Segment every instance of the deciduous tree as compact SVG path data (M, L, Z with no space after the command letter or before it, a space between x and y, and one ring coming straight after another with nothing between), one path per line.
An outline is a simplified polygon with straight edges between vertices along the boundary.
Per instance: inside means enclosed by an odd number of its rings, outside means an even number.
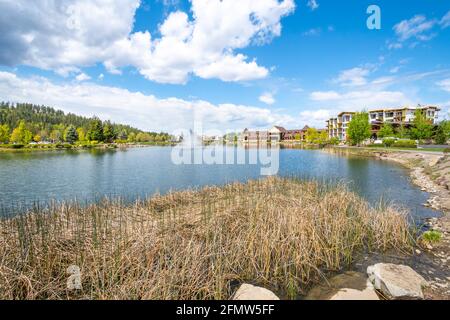
M22 120L19 124L13 131L10 138L10 141L14 143L23 144L27 144L31 142L33 136L31 132L26 127L26 123Z
M352 144L356 145L360 145L364 141L370 138L371 134L371 127L369 121L369 116L367 112L362 112L354 114L349 124L348 131L348 136Z

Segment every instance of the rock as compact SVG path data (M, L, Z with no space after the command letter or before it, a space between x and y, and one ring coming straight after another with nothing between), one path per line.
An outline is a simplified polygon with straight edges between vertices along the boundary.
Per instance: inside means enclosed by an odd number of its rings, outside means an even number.
M307 300L379 300L379 298L375 291L374 287L365 274L350 271L336 276L329 279L311 289L307 296L304 298Z
M233 300L268 300L280 300L274 293L266 289L261 287L257 287L249 284L242 284L240 288L238 289L233 298Z
M415 251L417 255L420 255L421 253L421 251L417 249Z
M373 288L368 288L362 291L353 289L346 288L339 290L334 296L329 299L332 300L350 300L354 301L359 300L366 300L364 301L373 300L380 300L378 296Z
M374 284L375 289L379 290L385 297L392 299L423 299L424 296L421 288L428 285L425 279L408 266L400 265L379 263L375 265L367 267L367 273L371 282Z

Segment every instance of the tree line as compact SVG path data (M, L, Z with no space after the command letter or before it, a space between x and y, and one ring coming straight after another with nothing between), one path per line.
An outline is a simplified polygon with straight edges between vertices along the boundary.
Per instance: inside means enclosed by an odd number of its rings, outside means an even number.
M6 102L0 102L0 143L5 144L9 143L14 144L28 144L32 142L67 143L73 144L77 142L96 142L100 143L125 142L165 142L170 141L171 137L168 133L145 132L127 125L113 123L109 121L103 121L96 117L89 118L68 113L49 107L30 104L14 104Z
M432 140L437 144L446 144L450 137L450 121L446 120L442 121L439 125L435 125L428 119L422 111L418 109L415 112L415 116L412 124L408 127L402 124L396 127L389 123L384 123L377 134L378 138L394 138L420 140ZM360 112L353 116L348 128L348 136L352 144L357 145L372 137L371 126L369 119L369 114L366 112Z

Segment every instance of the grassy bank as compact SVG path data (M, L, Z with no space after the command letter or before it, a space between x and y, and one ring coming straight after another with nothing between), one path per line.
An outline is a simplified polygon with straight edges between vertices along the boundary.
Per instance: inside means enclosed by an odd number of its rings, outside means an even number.
M0 144L0 152L23 152L44 151L67 150L76 150L99 149L107 149L126 148L146 146L171 146L175 145L171 142L143 142L145 143L140 143L118 144L114 143L108 144L104 143L94 144L87 143L77 144L45 144L37 145L39 144L31 145L10 145Z
M289 179L271 178L244 184L233 184L218 188L214 187L159 196L127 206L118 201L109 201L83 208L73 204L55 205L46 210L38 210L25 216L1 220L0 228L0 299L229 299L239 283L248 282L266 287L285 297L294 298L304 293L309 286L331 271L339 270L349 265L360 251L383 251L392 249L411 253L413 237L404 214L393 208L371 209L366 202L342 186L331 186ZM66 268L75 264L81 268L83 290L69 292L66 288L67 277Z

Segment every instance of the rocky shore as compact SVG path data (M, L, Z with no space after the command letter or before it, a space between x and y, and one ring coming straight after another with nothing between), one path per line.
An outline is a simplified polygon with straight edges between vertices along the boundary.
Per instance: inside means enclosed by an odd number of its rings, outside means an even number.
M439 241L432 242L420 241L413 257L387 256L377 256L365 257L357 266L358 271L363 272L371 263L386 262L409 265L428 281L428 285L424 290L424 299L450 299L450 155L441 153L413 151L383 151L364 148L335 148L336 152L354 155L372 157L387 161L393 161L402 165L409 169L409 173L413 183L423 191L429 193L430 197L424 205L442 213L442 217L428 219L425 223L425 227L431 232L436 232L440 237Z

